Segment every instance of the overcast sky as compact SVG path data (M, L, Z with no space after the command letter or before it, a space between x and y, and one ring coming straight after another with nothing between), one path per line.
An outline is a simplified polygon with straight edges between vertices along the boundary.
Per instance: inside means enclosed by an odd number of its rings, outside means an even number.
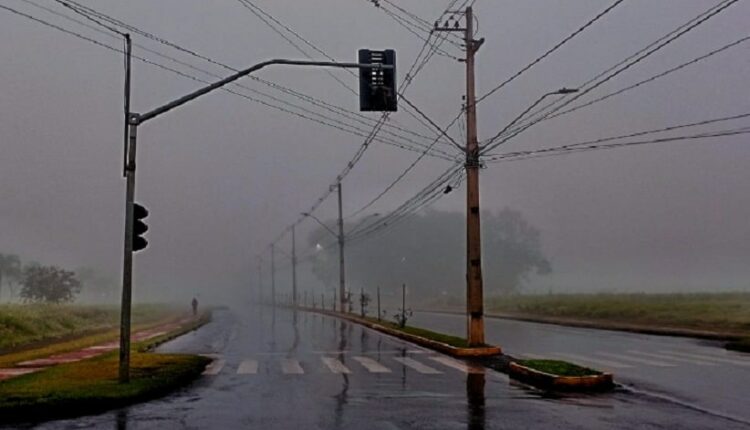
M507 206L520 211L542 232L542 243L555 272L530 281L530 291L641 291L750 289L750 145L743 135L492 164L481 172L482 209L497 210ZM136 257L137 296L149 292L211 295L250 285L255 276L256 256L286 227L321 196L365 139L225 92L215 92L140 127L136 200L150 208L149 249ZM18 253L25 259L72 267L87 265L120 275L125 181L121 174L122 144L123 56L0 8L0 252ZM750 44L746 42L652 82L592 106L539 124L501 147L498 152L554 146L750 112ZM489 138L543 94L561 87L576 87L719 2L715 0L626 0L582 33L478 106L479 140ZM240 68L271 58L300 58L304 56L235 0L174 0L150 1L80 0L84 4L212 59ZM588 0L475 1L478 35L486 39L477 56L477 93L484 94L605 9L612 2ZM367 0L258 0L254 3L338 61L354 61L359 48L397 50L400 82L424 43ZM749 35L750 4L742 0L579 100L586 101L628 86ZM465 87L464 64L436 54L406 90L407 97L439 124L446 126L460 110ZM375 141L344 181L344 213L350 214L369 201L420 155ZM359 99L322 69L275 67L256 75L355 112ZM195 89L200 83L136 60L133 77L133 111L144 112ZM428 156L367 212L388 213L450 167L452 162ZM1 4L121 49L122 42L32 6L30 1L83 21L52 0L0 0ZM228 71L134 34L137 43L223 77ZM449 1L390 0L431 23L438 18ZM335 115L246 78L242 85L328 115ZM430 137L435 134L400 109L389 123ZM432 206L441 210L464 211L465 187L461 187ZM134 54L204 79L216 79L136 47ZM683 134L749 126L749 119L685 130ZM333 195L315 213L320 219L334 220L337 204ZM307 252L307 235L317 224L308 220L297 229L301 252ZM356 89L356 78L336 69L330 73ZM458 47L445 43L441 48L453 56L464 56ZM462 140L460 128L453 127L450 135ZM455 155L456 151L440 143L436 146ZM390 12L404 14L384 2ZM290 248L288 236L280 246Z

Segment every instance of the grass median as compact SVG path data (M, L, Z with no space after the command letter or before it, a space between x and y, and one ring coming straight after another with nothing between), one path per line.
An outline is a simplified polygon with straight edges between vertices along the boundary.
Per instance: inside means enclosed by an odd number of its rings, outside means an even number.
M588 368L580 366L567 362L559 360L536 359L530 360L517 360L517 363L525 367L535 370L558 376L574 377L578 377L594 375L600 375L601 372Z
M179 354L159 354L148 352L158 345L197 328L210 321L211 311L205 311L200 316L170 332L132 345L131 360L131 378L129 384L119 384L118 379L119 353L115 351L93 358L72 363L54 366L36 373L21 376L0 382L0 422L29 421L29 417L41 417L45 420L55 418L70 417L99 412L160 397L196 379L211 360L202 356ZM67 350L77 343L89 344L98 338L109 335L105 333L97 336L89 336L79 340L64 343Z
M127 384L118 384L118 354L114 352L93 359L52 367L43 371L0 382L0 421L28 420L31 416L50 418L89 414L159 397L197 378L210 360L202 356L146 353L134 351L131 357L131 381Z

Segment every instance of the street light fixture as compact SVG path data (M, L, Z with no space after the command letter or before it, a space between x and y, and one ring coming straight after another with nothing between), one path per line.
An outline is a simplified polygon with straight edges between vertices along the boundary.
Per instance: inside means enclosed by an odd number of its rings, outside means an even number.
M518 116L507 125L499 132L495 136L488 140L486 144L480 149L480 155L486 152L487 148L490 144L501 136L507 131L521 119L529 112L546 98L546 97L554 95L566 95L579 92L579 90L575 88L569 88L563 87L561 89L544 94Z
M302 216L311 218L314 220L323 227L331 234L335 237L339 235L335 232L314 215L310 213L302 212L304 213L301 213Z

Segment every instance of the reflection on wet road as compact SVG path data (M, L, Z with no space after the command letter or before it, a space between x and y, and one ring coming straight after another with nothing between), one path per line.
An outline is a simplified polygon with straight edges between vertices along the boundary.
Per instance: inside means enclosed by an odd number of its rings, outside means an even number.
M625 393L593 397L571 397L548 399L522 385L510 383L504 375L435 353L347 322L320 315L262 308L252 308L241 311L217 311L213 323L162 346L161 351L200 353L215 357L214 363L200 380L188 387L163 399L91 417L45 423L35 427L42 429L99 428L124 430L151 429L236 429L460 429L464 430L532 428L536 429L662 428L750 428L742 424L719 419L666 402L656 402Z

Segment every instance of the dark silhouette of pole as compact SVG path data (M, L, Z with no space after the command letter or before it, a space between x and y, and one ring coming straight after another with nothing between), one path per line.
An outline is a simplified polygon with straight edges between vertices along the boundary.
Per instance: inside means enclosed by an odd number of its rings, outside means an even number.
M338 234L340 269L339 267L340 283L339 287L340 295L340 312L346 312L345 304L346 306L347 299L345 283L345 250L344 252L345 241L343 217L342 192L342 186L340 181L337 185L338 195L338 222L339 236Z

